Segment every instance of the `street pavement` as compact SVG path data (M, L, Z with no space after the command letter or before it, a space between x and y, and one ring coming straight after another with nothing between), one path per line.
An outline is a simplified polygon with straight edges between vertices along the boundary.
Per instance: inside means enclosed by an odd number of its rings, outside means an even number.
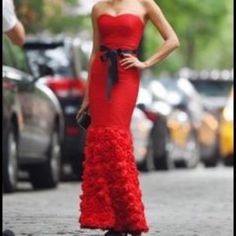
M142 235L159 236L233 236L233 168L220 167L209 169L200 166L196 169L192 170L178 169L167 172L162 172L140 173L140 181L143 193L143 199L148 223L150 227L150 231ZM88 230L80 229L77 221L78 213L78 197L81 191L81 183L74 181L61 183L56 190L34 191L28 183L23 183L19 184L19 189L15 194L3 194L3 229L10 229L18 236L24 235L31 236L63 235L64 236L100 236L104 235L104 231L98 230Z

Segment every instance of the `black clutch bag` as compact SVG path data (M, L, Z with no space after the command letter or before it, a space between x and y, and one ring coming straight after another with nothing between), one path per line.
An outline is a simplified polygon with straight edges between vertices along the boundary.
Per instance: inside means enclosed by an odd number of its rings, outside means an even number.
M86 130L90 124L91 122L91 117L86 110L85 112L83 112L81 116L80 116L78 120L77 118L77 124L82 128Z

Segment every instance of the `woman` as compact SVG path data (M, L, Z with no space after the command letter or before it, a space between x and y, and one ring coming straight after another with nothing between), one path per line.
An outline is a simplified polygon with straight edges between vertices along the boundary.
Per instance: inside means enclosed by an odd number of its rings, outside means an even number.
M102 229L107 231L104 236L124 236L130 234L134 236L140 236L142 232L147 232L149 228L145 218L138 176L133 150L132 135L130 129L131 116L135 106L140 82L140 71L160 62L170 54L179 44L177 36L163 15L160 9L153 0L104 0L95 4L92 10L93 36L93 48L90 60L88 84L87 90L81 107L77 114L77 120L87 108L91 116L91 122L86 134L85 157L80 207L81 213L79 220L81 228ZM145 61L140 61L137 57L137 51L146 23L149 19L156 26L165 41L159 51Z

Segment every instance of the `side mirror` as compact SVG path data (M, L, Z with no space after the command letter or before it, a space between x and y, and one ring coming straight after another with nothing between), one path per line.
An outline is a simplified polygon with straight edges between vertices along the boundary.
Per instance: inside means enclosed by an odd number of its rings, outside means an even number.
M145 111L146 109L146 108L145 104L141 103L139 103L135 106L138 108L142 111Z

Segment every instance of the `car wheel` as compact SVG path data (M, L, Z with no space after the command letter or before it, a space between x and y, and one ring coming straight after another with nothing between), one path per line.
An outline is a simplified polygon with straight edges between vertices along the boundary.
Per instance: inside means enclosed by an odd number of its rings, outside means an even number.
M47 155L47 160L44 162L34 166L30 168L30 176L31 182L33 186L35 189L52 188L56 187L60 179L61 167L61 149L58 131L55 129L51 137L51 141L49 149Z
M205 160L204 162L204 166L208 168L212 167L216 167L217 166L217 162L216 158L211 158L213 159Z
M147 146L147 152L144 158L141 163L138 163L138 169L141 171L147 172L155 170L154 158L153 145L153 140L151 135L149 135Z
M157 160L155 165L157 170L170 170L174 168L174 164L172 160L169 155L164 156L166 157L158 158L158 160Z
M227 166L234 166L233 160L234 162L233 158L234 159L233 155L229 155L231 156L224 157L223 162L224 165Z
M6 138L5 146L3 156L3 173L4 191L8 193L13 192L15 191L17 187L18 177L18 151L17 139L16 134L12 125L11 125L9 129L9 131Z
M168 170L173 168L174 164L169 152L170 146L170 139L168 129L167 127L165 118L159 115L158 119L154 125L153 132L153 136L154 140L153 144L153 148L155 148L154 153L154 161L155 169L158 170Z
M81 159L78 160L77 158L73 158L71 162L71 166L73 173L77 179L78 180L82 180L83 166L83 162L85 158L84 153L83 153L79 154L79 155Z
M208 168L215 167L216 167L220 158L219 149L219 141L217 137L217 140L215 142L211 156L207 158L204 158L203 162L204 166Z

